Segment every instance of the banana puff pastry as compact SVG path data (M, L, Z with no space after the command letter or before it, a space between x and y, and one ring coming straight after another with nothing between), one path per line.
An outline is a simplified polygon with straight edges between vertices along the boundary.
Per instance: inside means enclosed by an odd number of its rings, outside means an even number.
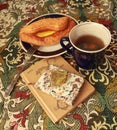
M49 65L49 67L47 71L43 73L36 83L35 82L36 87L37 87L44 92L48 93L49 94L56 98L57 100L61 100L67 104L69 105L73 105L74 102L80 91L80 89L83 85L84 81L84 78L80 76L73 73L71 73L59 67L53 65Z
M65 36L69 36L68 35L70 31L76 24L76 22L72 19L68 17L64 16L65 17L53 18L44 18L34 22L21 28L20 33L19 31L19 36L21 40L22 41L33 45L40 46L47 46L51 45L58 44L61 38Z

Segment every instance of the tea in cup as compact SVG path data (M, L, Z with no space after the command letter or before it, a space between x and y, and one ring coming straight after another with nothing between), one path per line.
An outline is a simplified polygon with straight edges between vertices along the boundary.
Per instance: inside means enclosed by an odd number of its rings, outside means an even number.
M68 53L72 54L78 66L85 69L94 69L98 67L99 65L103 64L104 58L105 50L109 45L111 41L111 35L109 30L103 25L98 23L92 22L84 22L84 23L76 25L77 26L73 27L69 34L69 37L63 37L60 41L61 46L66 50L67 50ZM72 45L72 49L70 49L63 43L67 41Z

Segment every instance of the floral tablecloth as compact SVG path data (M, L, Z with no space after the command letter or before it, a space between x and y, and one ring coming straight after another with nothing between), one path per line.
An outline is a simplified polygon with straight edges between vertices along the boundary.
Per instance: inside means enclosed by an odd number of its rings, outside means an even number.
M0 0L0 130L88 130L117 130L117 0ZM9 97L4 97L4 92L16 73L18 73L17 66L22 64L25 57L25 52L22 48L19 43L19 38L18 33L20 28L32 19L43 14L50 13L56 13L56 12L65 14L69 15L73 17L80 23L86 21L93 21L104 25L111 31L112 38L110 46L106 49L105 60L103 64L96 69L91 71L85 70L77 66L74 61L72 56L66 53L62 55L75 69L84 75L84 77L96 88L96 93L91 96L87 99L74 110L61 120L58 124L54 124L49 118L24 83L20 77L15 88ZM34 56L32 60L35 60Z

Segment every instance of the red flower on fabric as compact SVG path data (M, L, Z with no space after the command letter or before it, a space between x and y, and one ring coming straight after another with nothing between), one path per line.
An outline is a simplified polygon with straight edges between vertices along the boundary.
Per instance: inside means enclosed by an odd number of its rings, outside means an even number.
M106 26L110 26L112 24L112 20L106 20L102 18L103 19L98 19L98 21L101 25L102 24Z
M7 9L8 8L8 4L6 3L2 3L4 4L0 4L0 10Z
M18 122L14 121L15 122L10 122L10 126L11 126L13 130L18 130Z
M20 71L24 68L20 67L15 68L19 71Z
M29 19L25 19L24 22L25 23L27 23L33 19L34 18L27 18Z
M15 117L13 118L18 118L19 120L20 122L21 120L21 124L24 128L25 127L26 117L28 116L29 112L29 108L25 109L21 114L21 112L17 114L12 115Z
M30 12L35 13L36 11L34 7L30 8L27 8L27 12Z
M99 5L98 0L93 0L94 5L96 6L100 6L100 3Z
M30 96L31 95L27 92L23 91L18 91L16 92L15 93L15 98L20 98L20 100L23 99L29 98Z
M81 115L80 115L76 113L74 115L73 113L73 118L77 120L79 120L81 125L79 130L87 130L88 129L88 125L85 125L85 123Z
M59 0L57 1L63 4L63 6L64 8L67 4L68 3L64 0Z

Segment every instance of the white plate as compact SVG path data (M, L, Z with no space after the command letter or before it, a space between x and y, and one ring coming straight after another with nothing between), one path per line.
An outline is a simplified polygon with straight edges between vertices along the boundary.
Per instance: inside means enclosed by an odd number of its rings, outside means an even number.
M39 47L39 48L34 54L35 57L46 58L55 57L63 54L67 51L65 50L64 50L60 44L59 42L58 44L57 44L50 46ZM32 20L28 23L26 24L31 24L31 23L41 19L44 18L54 18L63 17L64 16L69 17L75 21L77 25L77 21L72 17L71 16L59 13L48 13L50 14L45 14L38 17ZM31 44L24 42L20 40L21 45L25 52L26 51L27 53L27 51L31 46ZM69 48L71 47L71 44L67 43L66 43Z

